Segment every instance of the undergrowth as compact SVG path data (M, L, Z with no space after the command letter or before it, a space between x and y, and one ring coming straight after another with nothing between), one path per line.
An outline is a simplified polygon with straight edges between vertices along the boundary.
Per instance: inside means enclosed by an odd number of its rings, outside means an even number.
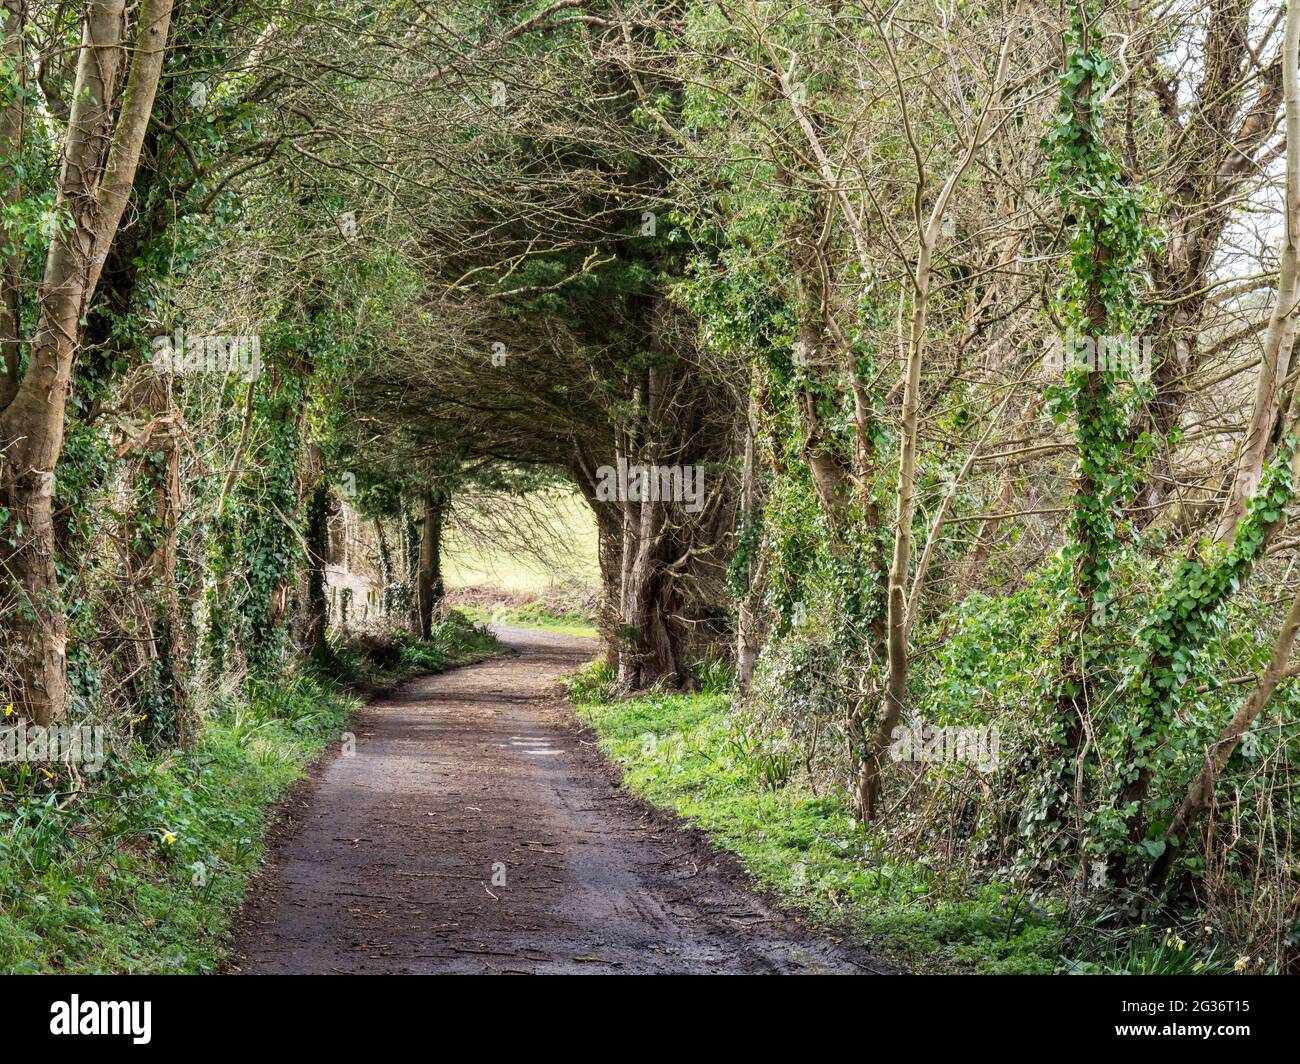
M429 640L420 640L406 633L383 632L359 634L336 640L327 669L331 676L351 686L365 688L387 685L408 675L424 672L440 672L453 665L466 663L496 652L499 648L499 642L465 610L450 610L433 628Z
M737 855L760 888L771 892L825 928L855 937L901 968L924 972L1039 973L1225 972L1240 966L1239 959L1217 951L1205 929L1141 929L1113 940L1071 921L1061 905L1010 883L978 882L945 871L925 858L900 860L885 853L886 842L855 819L846 792L813 793L799 773L794 753L732 715L730 695L718 689L691 695L659 693L624 700L618 697L611 673L601 665L591 665L569 681L569 693L581 717L596 731L604 752L623 768L625 785L654 804L672 810L705 831L717 846ZM1069 951L1081 938L1102 945L1088 960L1073 959Z

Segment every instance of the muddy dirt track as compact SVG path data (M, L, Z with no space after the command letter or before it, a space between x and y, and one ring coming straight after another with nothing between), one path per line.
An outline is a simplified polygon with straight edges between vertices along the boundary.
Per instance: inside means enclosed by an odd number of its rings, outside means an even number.
M748 889L733 859L712 852L699 833L649 809L615 785L612 770L574 721L556 688L556 678L592 655L592 640L506 627L497 632L514 652L438 676L415 679L354 717L355 755L327 757L294 793L272 835L270 862L253 884L237 929L233 973L848 973L885 971L865 951L818 936L773 909Z

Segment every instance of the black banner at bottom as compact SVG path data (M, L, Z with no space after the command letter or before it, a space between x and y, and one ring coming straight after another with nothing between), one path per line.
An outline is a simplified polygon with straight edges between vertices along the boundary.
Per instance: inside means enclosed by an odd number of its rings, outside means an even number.
M419 1031L464 1024L492 1044L559 1042L566 1019L589 1045L592 1036L658 1040L676 1028L697 1038L712 1026L729 1046L797 1027L800 1039L816 1039L820 1016L827 1036L843 1041L843 1019L866 1020L890 1032L891 1041L925 1047L1041 1048L1062 1043L1074 1048L1128 1042L1201 1042L1222 1053L1260 1036L1281 1038L1292 991L1286 980L1257 978L877 977L865 986L859 981L753 981L742 987L684 987L680 977L643 977L635 989L603 976L564 987L515 978L508 986L444 977L266 976L262 977L50 976L0 979L6 1021L5 1046L13 1055L25 1048L97 1050L111 1043L133 1053L201 1047L210 1053L246 1047L342 1051L405 1046Z

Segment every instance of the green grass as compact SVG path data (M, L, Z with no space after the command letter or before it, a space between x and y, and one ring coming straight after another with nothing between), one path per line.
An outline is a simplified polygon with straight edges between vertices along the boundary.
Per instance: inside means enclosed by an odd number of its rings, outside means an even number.
M1043 903L998 884L973 885L940 874L923 861L894 861L883 855L881 842L853 818L846 794L815 796L794 782L793 759L769 742L752 739L733 724L728 694L654 695L623 701L611 699L607 674L594 665L570 683L570 692L580 715L594 729L606 754L623 767L625 784L651 802L671 810L704 830L719 847L737 854L759 887L773 892L817 923L864 940L880 955L904 968L921 971L969 971L991 973L1049 973L1056 969L1064 932Z
M595 637L599 633L582 612L570 611L558 612L548 608L543 602L531 602L521 606L503 606L492 608L477 606L461 606L461 610L480 623L489 623L555 632L577 636Z
M51 780L30 765L8 764L0 775L0 972L211 973L227 956L231 923L242 901L248 877L262 859L270 809L323 751L340 737L357 702L340 682L299 669L248 683L241 699L213 706L192 751L148 755L137 748L127 759L110 757L104 771L75 793L58 774ZM395 661L384 667L353 662L369 680L443 668L460 660L482 657L493 645L481 634L469 638L458 621L429 644L404 643Z

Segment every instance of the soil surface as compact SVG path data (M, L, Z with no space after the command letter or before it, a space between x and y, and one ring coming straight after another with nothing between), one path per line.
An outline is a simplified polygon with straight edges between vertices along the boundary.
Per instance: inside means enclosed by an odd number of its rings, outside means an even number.
M752 891L734 859L713 851L699 832L645 805L617 785L616 774L558 693L556 678L592 656L593 640L530 630L497 628L511 653L435 676L418 678L370 704L354 718L355 753L326 757L290 798L272 835L270 861L253 883L237 928L233 973L851 973L888 971L861 948L812 933Z

